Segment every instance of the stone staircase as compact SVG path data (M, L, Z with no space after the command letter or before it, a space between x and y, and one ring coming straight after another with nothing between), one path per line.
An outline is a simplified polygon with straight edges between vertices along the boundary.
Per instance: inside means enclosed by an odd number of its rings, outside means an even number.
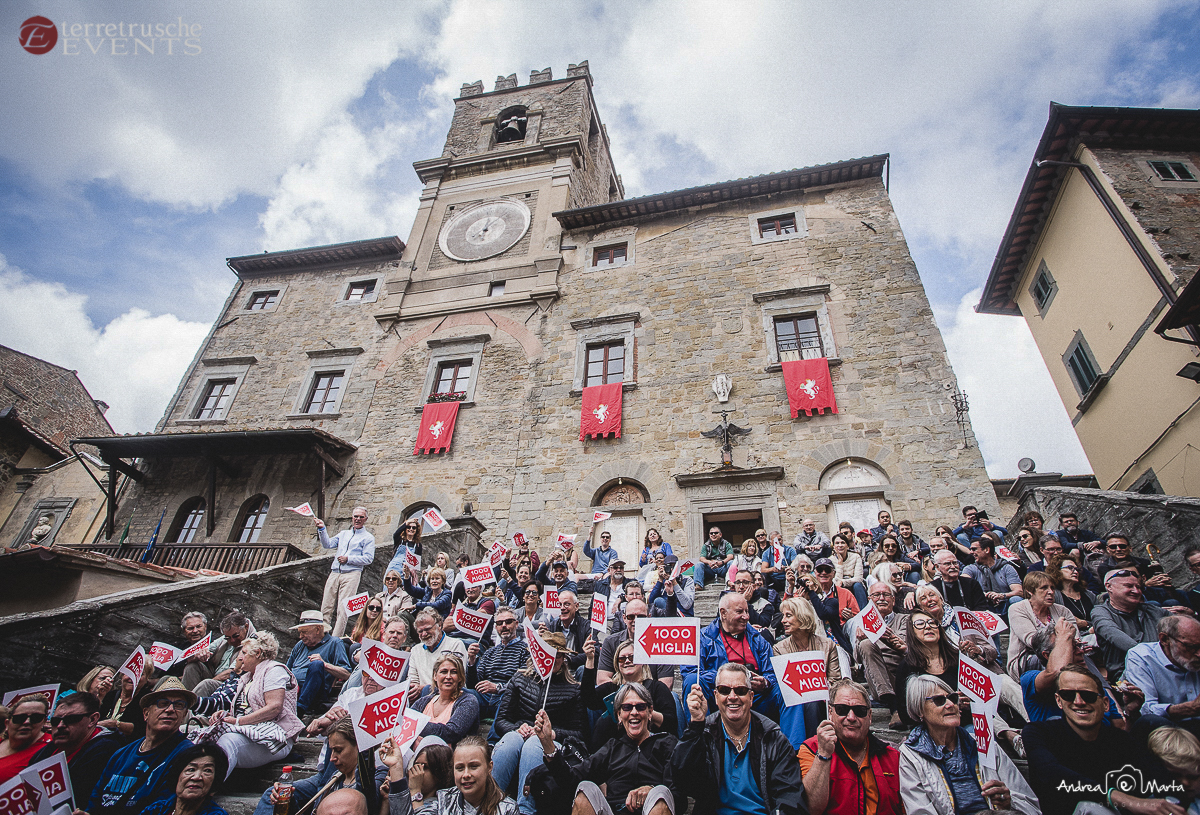
M236 770L227 781L221 794L217 795L217 802L232 815L251 815L257 805L262 793L278 779L285 765L293 766L293 780L299 780L316 774L320 769L318 761L324 743L324 739L301 736L297 741L292 753L284 760L272 763L256 769Z

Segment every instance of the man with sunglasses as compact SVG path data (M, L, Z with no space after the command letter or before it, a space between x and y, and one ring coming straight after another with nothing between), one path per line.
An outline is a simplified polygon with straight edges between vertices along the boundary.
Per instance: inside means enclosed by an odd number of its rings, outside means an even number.
M600 543L598 548L591 548L591 539L585 540L583 547L583 555L593 559L592 569L593 581L598 581L608 570L611 564L619 558L619 554L612 547L611 533L607 531L601 531L599 538Z
M1059 674L1069 665L1078 665L1098 675L1098 671L1081 650L1076 639L1077 628L1070 618L1058 618L1054 624L1042 627L1035 634L1031 643L1031 652L1039 659L1040 667L1033 667L1023 672L1020 678L1024 706L1030 722L1034 722L1061 717L1061 711L1055 701L1054 692ZM1120 695L1124 701L1123 709L1110 709L1107 714L1110 723L1123 728L1122 716L1127 721L1137 713L1142 703L1142 693L1136 686L1126 683Z
M829 687L829 718L821 722L815 735L806 740L797 753L810 812L814 815L902 815L904 811L899 788L899 751L871 734L871 707L867 689L850 679L839 679Z
M751 683L757 679L744 664L725 663L715 670L713 690L717 712L709 716L706 695L699 686L693 686L686 698L690 721L671 758L671 776L675 787L696 799L694 815L776 815L797 815L804 812L803 784L794 748L775 722L751 709L756 697ZM744 602L740 595L725 595Z
M1200 734L1200 623L1189 616L1164 616L1158 621L1156 642L1138 644L1129 650L1126 659L1125 679L1139 687L1146 694L1141 716L1134 727L1143 742L1155 728L1165 726L1181 727L1196 735Z
M144 695L140 702L146 725L146 737L115 752L106 765L85 809L89 815L131 815L142 812L153 804L174 795L175 790L168 785L168 770L179 753L193 744L179 732L189 708L195 704L196 697L177 677L167 676L157 683L153 691ZM75 791L77 800L82 801L87 792Z
M466 680L468 691L476 696L480 706L480 718L493 718L502 696L514 674L524 666L528 658L527 643L518 635L519 628L514 610L502 605L495 613L493 623L500 643L482 650L479 642L469 644L467 651L467 675Z
M1109 704L1099 679L1081 665L1068 665L1059 673L1055 685L1055 701L1063 717L1029 724L1024 728L1023 737L1028 759L1030 783L1045 813L1071 813L1083 801L1099 805L1092 812L1165 813L1184 815L1183 807L1161 799L1151 799L1146 792L1146 783L1155 782L1169 789L1172 779L1159 760L1132 735L1104 723ZM1133 779L1128 788L1111 781Z
M724 580L728 571L729 563L734 559L735 555L733 547L722 535L720 528L714 526L708 530L708 537L702 546L700 555L695 571L695 581L698 588L703 588L710 579L717 577Z
M1145 603L1139 573L1129 569L1115 569L1106 573L1104 585L1108 595L1105 603L1094 606L1091 616L1101 655L1102 666L1106 668L1109 681L1116 681L1124 671L1126 654L1136 645L1143 642L1156 642L1158 638L1157 626L1159 621L1167 612L1159 606Z
M98 727L100 703L91 693L72 692L61 696L53 715L49 718L52 741L35 754L30 763L35 764L60 752L65 754L74 795L81 803L89 797L111 756L126 743L123 735Z

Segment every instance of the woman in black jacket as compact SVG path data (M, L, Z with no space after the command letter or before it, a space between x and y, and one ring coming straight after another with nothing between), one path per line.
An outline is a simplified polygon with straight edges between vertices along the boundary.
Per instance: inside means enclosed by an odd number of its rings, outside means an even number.
M586 724L579 685L567 667L566 657L575 652L567 649L564 635L559 631L545 635L544 640L558 651L548 685L541 680L532 660L511 679L501 700L494 723L495 733L502 735L493 752L493 774L503 790L507 790L515 776L518 805L522 812L532 812L535 804L524 793L526 775L542 761L542 748L534 730L534 721L545 700L544 709L552 725L560 737L572 736L581 740Z
M631 683L622 685L616 693L614 704L620 723L620 731L580 766L572 767L557 748L555 731L544 712L537 713L535 731L541 745L544 763L560 787L586 796L596 812L602 811L602 799L606 799L611 812L650 812L658 800L663 799L672 813L677 792L664 784L677 739L673 734L652 732L650 725L656 707L645 684ZM603 796L598 785L606 785Z

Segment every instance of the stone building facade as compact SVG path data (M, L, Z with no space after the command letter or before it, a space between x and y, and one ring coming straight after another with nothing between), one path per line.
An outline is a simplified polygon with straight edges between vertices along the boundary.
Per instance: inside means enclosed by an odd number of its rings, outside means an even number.
M996 500L972 434L955 422L953 372L883 180L887 157L882 155L632 199L624 198L584 62L556 81L546 69L519 86L515 77L498 78L495 91L464 84L442 156L414 165L424 187L409 241L388 238L230 259L238 281L156 433L101 447L143 475L116 508L114 526L145 537L164 509L173 539L200 498L209 512L190 539L195 543L236 540L246 527L250 502L269 498L259 539L313 546L312 523L283 508L322 500L331 524L342 523L358 503L367 506L376 538L387 538L401 520L434 505L454 523L481 523L485 541L523 530L545 549L557 533L588 533L593 509L603 507L618 547L632 560L648 527L657 528L679 553L697 553L707 524L719 523L735 541L760 526L794 536L804 516L871 526L879 507L911 519L924 536L969 503L995 510ZM791 418L781 362L799 356L828 358L839 412ZM621 437L580 440L581 393L594 372L589 353L623 389ZM445 454L413 455L423 408L439 392L461 401L451 446ZM750 430L733 444L731 462L722 465L721 441L701 436L721 423L724 410L729 422ZM713 387L722 374L732 382L725 402Z
M1052 106L1051 113L977 309L982 312L1024 316L1102 489L1200 497L1200 427L1197 350L1200 343L1200 283L1195 283L1200 236L1200 111Z

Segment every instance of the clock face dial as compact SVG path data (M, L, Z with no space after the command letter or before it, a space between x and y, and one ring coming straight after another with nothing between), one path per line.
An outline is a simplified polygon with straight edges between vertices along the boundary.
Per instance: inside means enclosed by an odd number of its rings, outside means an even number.
M443 253L458 261L475 261L495 256L510 248L523 237L529 227L531 215L527 206L520 201L512 199L496 199L469 208L457 213L446 222L439 235L439 245Z

